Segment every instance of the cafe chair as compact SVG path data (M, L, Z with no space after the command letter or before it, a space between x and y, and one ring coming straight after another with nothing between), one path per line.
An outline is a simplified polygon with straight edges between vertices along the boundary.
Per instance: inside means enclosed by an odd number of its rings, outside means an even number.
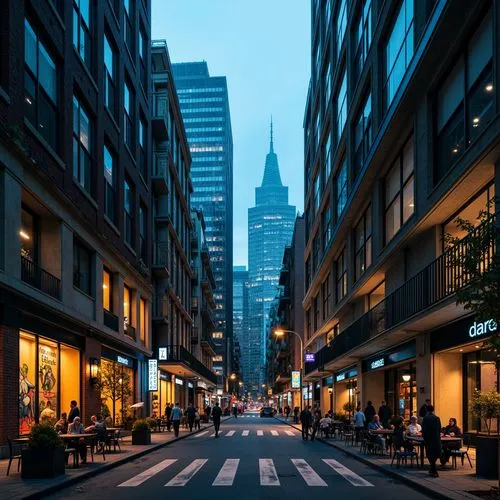
M121 453L120 440L120 430L116 430L110 437L111 439L111 443L113 446L114 452L116 452L116 448L118 447L118 449Z
M404 441L400 438L395 435L393 437L393 444L394 450L391 463L391 468L396 459L396 467L399 468L401 463L408 464L408 459L410 459L411 468L412 467L414 458L417 466L418 466L419 460L418 454L415 450L406 448L404 445Z
M457 450L450 450L453 468L457 468L457 458L460 457L462 466L464 466L464 460L466 456L471 468L473 467L468 451L469 451L471 438L468 435L463 438L464 445L466 445L466 448L461 448Z
M7 476L9 475L10 471L11 465L14 460L18 460L18 465L17 470L19 473L22 459L22 456L20 452L18 455L14 455L13 449L13 445L12 440L8 438L9 454L9 460L7 470Z
M73 468L78 468L78 449L69 447L64 449L66 459L66 463L68 463L69 456L73 456Z
M355 432L353 427L347 425L344 427L343 436L345 445L349 444L354 447L355 441Z

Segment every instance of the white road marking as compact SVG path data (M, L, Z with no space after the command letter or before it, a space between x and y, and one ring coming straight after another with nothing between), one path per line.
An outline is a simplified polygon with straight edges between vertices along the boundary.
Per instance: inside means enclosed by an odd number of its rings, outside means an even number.
M234 481L240 460L241 459L227 459L219 472L212 485L213 486L232 486Z
M366 487L371 487L375 485L367 481L337 461L333 459L323 459L324 462L341 475L353 485L357 487L361 486Z
M211 437L215 437L216 433L214 432L209 436Z
M198 438L204 435L208 434L208 431L203 431L205 432L202 432L198 434L195 435L196 438Z
M279 434L276 430L271 430L271 435L276 436L280 435Z
M230 437L234 435L235 434L235 430L230 430L232 431L227 432L226 437Z
M248 436L249 434L249 430L245 430L242 432L242 436Z
M196 459L189 465L172 479L164 486L169 487L185 486L204 465L209 459Z
M324 487L328 486L326 482L317 474L305 460L301 459L291 459L291 460L308 486L318 487L316 486Z
M285 433L289 436L293 436L295 435L292 431L288 430L286 430Z
M263 436L264 434L263 435L263 430L257 430L257 436Z
M259 459L260 483L261 486L280 486L280 482L277 475L273 460L271 459Z
M166 459L159 463L142 472L130 479L118 485L118 487L135 487L140 485L152 477L168 467L177 461L177 459Z

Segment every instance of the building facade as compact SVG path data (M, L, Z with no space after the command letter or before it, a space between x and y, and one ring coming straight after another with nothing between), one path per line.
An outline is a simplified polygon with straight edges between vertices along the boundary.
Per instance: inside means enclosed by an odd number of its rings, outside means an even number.
M234 342L238 344L240 352L238 358L239 364L238 369L234 367L236 373L238 373L245 385L244 374L250 372L249 358L241 355L241 353L247 351L249 347L249 296L249 283L248 272L246 266L233 266L233 328Z
M242 375L250 391L258 391L264 382L266 359L266 322L270 305L276 296L284 248L291 243L296 207L288 204L288 187L282 185L277 156L274 151L272 125L271 125L270 150L266 157L264 173L261 186L255 189L255 207L248 209L248 249L250 290L249 291L249 339L248 348L242 351L243 364L250 367L250 371Z
M193 189L190 176L191 158L173 77L173 72L166 41L159 40L152 43L152 129L153 165L151 178L153 194L153 282L155 298L153 318L153 337L154 351L158 361L159 373L158 390L153 393L153 410L157 415L162 414L167 403L180 403L183 408L196 401L198 382L203 390L216 383L215 375L203 362L203 352L197 348L202 344L195 323L201 311L198 295L200 284L194 266L192 250L200 251L193 240L199 241L202 237L195 231L203 226L195 227L191 211L190 199Z
M227 84L226 78L221 76L210 76L206 62L173 64L175 81L192 159L191 175L194 191L191 201L192 207L203 211L206 227L206 237L212 262L213 271L217 287L214 296L216 304L215 320L216 328L213 335L220 361L214 364L214 368L221 376L219 382L221 389L224 384L224 379L232 369L232 355L234 348L232 341L232 262L233 227L233 146Z
M107 2L99 9L84 9L80 3L6 1L0 8L0 293L0 447L6 446L7 438L27 433L36 422L54 422L76 400L86 423L92 414L109 414L116 424L122 424L131 415L129 405L145 399L147 358L152 354L151 325L152 286L150 281L151 261L149 151L150 109L149 104L150 8L148 2ZM112 380L122 380L119 388Z
M498 211L498 206L499 154L498 45L494 43L500 16L497 2L391 0L325 1L314 0L312 4L312 74L305 115L305 208L306 231L304 308L306 348L316 353L316 361L306 365L306 377L313 400L338 412L350 411L358 403L387 401L392 410L407 419L430 397L441 417L455 416L465 432L480 430L468 412L468 402L474 390L495 387L496 380L488 352L477 341L491 333L455 304L455 291L468 281L459 268L451 266L453 252L466 251L466 241L448 248L445 235L465 237L456 222L458 215L477 225L480 210Z

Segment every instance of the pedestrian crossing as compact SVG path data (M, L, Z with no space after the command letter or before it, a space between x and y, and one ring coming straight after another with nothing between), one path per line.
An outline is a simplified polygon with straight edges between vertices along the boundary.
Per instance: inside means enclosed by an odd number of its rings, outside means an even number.
M288 464L292 464L299 475L287 474L288 466L282 462L277 466L273 458L258 458L258 482L261 487L272 487L281 486L282 478L300 478L307 487L328 487L329 485L325 479L332 478L331 469L337 474L333 476L339 476L355 487L370 487L375 486L335 459L323 459L318 463L319 467L315 467L302 458L290 458ZM186 487L207 465L210 459L202 458L196 458L183 466L181 470L173 470L173 476L165 483L163 487ZM162 473L175 464L180 464L181 459L166 459L118 485L118 487L131 488L141 486L147 481ZM240 466L240 458L227 458L211 483L212 487L230 487L234 485ZM252 459L245 459L247 467ZM212 481L212 474L208 481ZM207 473L202 479L206 479ZM327 464L327 468L322 463Z
M247 429L240 431L233 430L222 430L218 433L222 437L250 437L254 436L261 437L268 436L275 437L284 436L288 437L299 436L301 433L288 430L284 430L279 431L275 430L268 430L264 431L263 429L251 430ZM215 432L204 431L197 434L193 435L193 438L198 439L202 437L215 437Z

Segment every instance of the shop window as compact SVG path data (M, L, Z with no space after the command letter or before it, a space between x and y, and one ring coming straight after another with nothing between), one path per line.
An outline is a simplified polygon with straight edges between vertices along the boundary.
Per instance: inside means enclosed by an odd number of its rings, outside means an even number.
M356 32L355 44L356 44L354 60L354 76L356 82L359 79L370 47L372 38L371 19L371 15L372 11L371 6L371 0L364 0L362 9L359 16Z
M75 400L80 403L80 376L81 372L80 363L80 352L73 348L64 345L60 345L60 365L65 374L72 374L69 376L61 376L60 381L60 411L65 412L69 411L71 401Z
M371 206L369 206L355 228L355 278L358 279L372 263L372 227Z
M353 175L355 179L361 171L370 150L372 142L372 117L371 94L369 93L355 123L354 134L354 165L353 167L354 173Z
M36 341L34 336L21 332L20 333L19 358L19 434L27 434L36 422L37 380L36 365L37 354L36 349Z
M58 98L57 69L54 60L29 22L25 19L25 48L24 85L25 95L24 104L26 117L54 151L58 151Z
M113 281L112 276L110 271L104 269L103 272L103 307L106 311L113 312Z
M464 151L482 132L495 115L494 105L495 99L495 89L493 73L493 35L491 11L486 17L472 38L467 47L445 81L438 93L437 100L437 142L435 180L437 183L447 172Z
M385 240L387 244L399 231L403 225L410 217L414 212L414 161L413 138L404 147L385 178Z
M147 312L147 303L145 299L141 298L140 301L140 339L143 344L146 344L147 338L148 325Z
M74 236L73 243L73 285L88 295L92 295L91 282L92 255L89 249L84 245Z
M73 95L73 177L78 184L88 193L92 196L93 188L93 165L91 152L93 145L93 132L94 124L78 98Z
M348 187L347 176L347 159L345 155L341 162L336 178L336 216L338 221L343 212L347 203L347 191Z
M115 192L116 188L116 173L117 169L116 162L116 158L106 144L104 147L104 168L105 188L104 192L105 202L105 215L114 223L116 223L116 214L115 210L116 204Z
M347 294L347 265L345 255L345 250L343 250L336 261L335 265L336 271L336 303L340 302Z

